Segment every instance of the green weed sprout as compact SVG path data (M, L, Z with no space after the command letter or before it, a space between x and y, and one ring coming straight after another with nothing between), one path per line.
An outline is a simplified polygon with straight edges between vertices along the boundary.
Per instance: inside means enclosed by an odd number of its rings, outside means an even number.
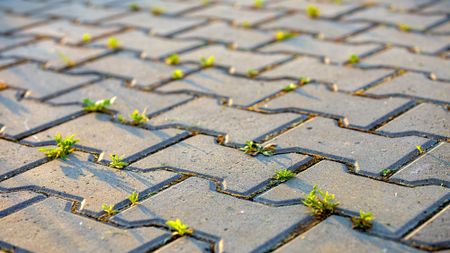
M256 77L259 73L259 71L254 69L249 69L247 72L247 76L251 78Z
M177 69L173 71L172 75L172 79L174 80L178 80L184 77L184 73L181 69Z
M92 38L90 34L91 33L84 33L82 36L82 41L85 43L90 42Z
M421 145L417 145L419 146L416 146L416 148L419 152L419 154L423 154L424 152L424 150L423 150Z
M165 59L165 63L169 65L175 65L179 64L179 55L177 54L173 54L169 56Z
M308 77L300 76L299 79L300 83L303 84L307 84L311 82L311 79Z
M289 39L294 37L295 35L295 34L288 31L277 31L274 36L277 41L280 41Z
M135 12L140 10L141 9L139 5L136 3L130 3L128 6L130 10Z
M374 219L373 213L371 212L363 212L363 210L360 210L359 217L351 217L351 219L353 223L353 228L356 229L362 230L364 231L370 229L372 226L372 222Z
M244 21L241 23L241 27L246 29L251 28L252 25L251 24L249 21Z
M174 235L178 235L182 236L186 234L190 235L193 233L193 229L188 227L189 226L185 224L179 219L174 220L176 221L170 220L165 223L173 230L176 230L171 234Z
M382 170L381 170L380 174L381 176L386 177L391 176L394 172L393 170L389 169L384 169Z
M409 25L401 23L397 24L398 29L404 32L409 32L411 29Z
M273 179L277 181L282 182L286 181L296 176L297 175L290 170L286 169L281 169L276 171L274 177L273 175Z
M136 126L144 123L148 122L149 119L148 118L146 115L147 111L146 107L142 112L141 114L138 109L134 110L132 114L130 114L131 121L129 123ZM128 122L124 119L123 115L118 115L118 120L122 123L126 123Z
M60 51L56 51L56 53L58 56L67 66L71 67L75 65L77 63L69 57L67 55Z
M294 90L298 87L298 85L294 83L292 83L283 88L283 91L286 92L290 92Z
M74 139L76 135L72 134L71 136L63 138L59 132L55 137L55 140L57 144L57 147L53 148L40 148L39 151L44 153L47 157L55 159L60 158L65 159L67 155L68 155L74 151L74 149L72 146L76 144L79 140L78 139Z
M339 204L339 203L335 201L335 197L334 194L330 194L328 191L324 193L323 191L319 189L317 185L314 185L313 189L312 190L303 202L306 206L310 208L314 214L318 217L323 217L328 215L332 213Z
M243 153L249 154L255 156L260 153L264 155L265 156L272 156L276 148L276 144L267 144L263 146L263 145L256 143L252 141L247 141L245 146L239 149L245 152Z
M264 5L264 0L254 0L253 7L257 9L262 8Z
M134 191L133 193L128 196L128 198L133 206L139 204L138 200L139 198L139 193L138 193Z
M361 61L360 60L360 59L358 55L354 54L353 54L349 57L348 62L351 64L355 64Z
M109 37L107 41L107 47L111 49L116 49L120 48L120 41L115 37Z
M318 18L320 15L320 9L314 5L310 4L309 6L308 4L306 11L307 15L311 18Z
M88 112L95 112L104 111L108 108L107 107L113 104L116 98L117 97L111 97L113 98L95 101L95 102L87 98L82 101L84 110Z
M119 211L113 209L114 206L112 205L103 204L102 207L103 211L104 211L110 216L115 214Z
M123 157L125 156L120 156L113 154L110 155L111 161L108 167L119 169L121 169L127 166L128 164L128 163L123 161Z
M165 13L165 9L160 7L152 7L151 9L151 13L154 15L159 16L157 15L161 15Z
M213 56L209 56L208 58L202 57L200 59L200 63L202 67L206 68L211 67L213 66L215 61L215 57Z

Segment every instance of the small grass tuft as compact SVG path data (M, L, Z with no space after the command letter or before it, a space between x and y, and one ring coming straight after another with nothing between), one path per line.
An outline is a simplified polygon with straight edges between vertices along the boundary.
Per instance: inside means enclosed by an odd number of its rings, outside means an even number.
M87 98L82 101L84 110L88 112L97 112L104 111L110 106L113 104L116 98L117 97L111 97L113 98L95 101L95 102Z
M397 28L401 31L405 32L409 32L411 29L409 25L403 23L399 23L398 25L397 23Z
M193 233L193 229L188 227L189 226L185 224L179 219L174 220L176 221L170 220L165 223L173 230L176 230L171 234L176 235L178 235L182 236L186 234L186 235L190 235Z
M327 190L325 193L320 189L315 184L312 190L303 202L303 204L304 204L311 209L315 216L320 217L324 217L334 212L334 211L339 204L339 203L335 201L335 197L334 194L330 194Z
M110 216L114 215L114 214L118 213L118 211L113 209L115 207L112 205L103 204L102 207L103 211L104 211Z
M309 77L301 76L300 75L299 80L300 84L307 84L311 82L311 79Z
M139 198L139 193L138 193L134 191L135 192L133 192L128 196L128 200L131 202L132 206L139 204L138 200Z
M128 6L131 11L136 12L140 10L141 9L139 5L136 3L130 3Z
M259 73L259 71L254 69L249 69L247 72L247 76L251 78L252 78L256 77Z
M206 68L214 66L215 58L214 56L209 56L208 58L202 57L200 59L200 63L202 67Z
M263 7L264 7L264 0L254 0L253 7L257 9L259 9Z
M241 23L241 27L247 29L251 28L252 25L251 24L249 21L244 21Z
M164 8L160 7L155 7L157 6L153 7L150 10L152 14L157 16L162 15L166 12Z
M306 11L307 15L311 18L318 18L320 15L320 10L317 6L310 4L309 6L308 4Z
M296 176L297 175L290 170L286 169L281 169L276 171L274 177L273 175L273 180L275 180L279 182L283 182L288 180Z
M165 63L169 65L175 65L179 64L179 55L177 54L173 54L169 56L165 59Z
M372 226L372 222L374 219L373 213L371 212L365 212L362 210L360 210L359 217L352 217L351 219L353 223L353 228L356 229L365 231L366 230L370 229Z
M125 119L123 115L118 115L118 120L122 123L128 123L136 126L144 123L148 122L149 118L145 115L147 114L147 110L146 108L142 111L142 113L138 112L140 111L136 109L130 115L131 122L126 120Z
M284 93L285 92L289 92L294 91L297 87L298 89L298 85L294 83L290 83L290 84L283 88Z
M107 47L111 49L116 49L120 48L121 44L120 46L120 41L115 37L109 37L107 41Z
M263 146L263 145L256 143L252 141L247 141L245 146L239 149L245 152L243 153L249 154L255 156L259 154L263 154L265 156L272 156L276 148L276 144L267 144Z
M351 64L355 64L361 61L360 60L360 59L358 55L354 54L353 54L349 57L348 62Z
M82 42L86 43L91 41L92 37L91 37L90 33L84 33L82 36Z
M122 169L128 165L128 163L123 161L123 157L125 156L114 155L116 154L112 154L110 155L111 161L109 167L118 169Z
M172 75L172 79L174 80L178 80L183 78L184 77L184 73L181 69L177 69L173 71Z
M380 175L384 177L387 177L392 175L393 173L394 175L394 171L390 169L384 169L380 171Z
M421 145L417 145L419 146L416 146L416 148L419 152L419 154L423 154L424 152L424 151Z
M286 40L291 38L295 37L295 34L288 31L277 31L274 36L274 38L278 41Z
M59 133L55 136L55 140L57 144L57 147L53 148L40 148L39 151L44 153L47 157L55 159L60 158L65 159L67 155L68 155L74 151L73 145L74 145L79 141L78 139L74 139L76 135L72 134L71 136L63 138L61 134Z

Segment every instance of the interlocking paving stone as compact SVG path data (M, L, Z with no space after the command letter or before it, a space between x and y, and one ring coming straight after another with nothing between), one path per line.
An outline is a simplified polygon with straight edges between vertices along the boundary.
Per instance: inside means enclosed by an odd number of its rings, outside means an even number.
M182 252L191 253L204 253L209 252L211 251L210 246L210 245L202 241L187 237L183 237L179 239L155 251L157 253L178 253Z
M118 30L117 28L109 27L99 27L90 25L76 24L66 20L59 20L49 23L31 27L27 29L22 30L17 34L40 36L47 36L56 38L60 39L64 42L70 44L76 44L82 42L82 36L87 33L90 34L92 39L107 34L111 33Z
M368 90L365 94L371 94L387 96L403 95L408 96L427 99L435 100L447 103L450 103L449 90L450 88L447 82L433 81L426 77L422 74L414 73L409 72L381 85L376 86Z
M46 197L43 195L32 192L24 191L19 191L21 192L0 193L0 217L3 217L25 206L30 204L44 199Z
M200 24L204 22L204 19L179 18L175 18L160 16L154 16L147 12L139 12L141 13L132 14L112 19L102 23L109 25L115 25L135 27L147 29L151 31L152 33L163 36L166 36L176 32L183 31L187 29Z
M129 49L138 51L144 54L142 55L149 58L158 58L182 51L187 50L202 44L202 42L190 40L176 40L157 37L151 36L142 32L136 31L132 31L128 32L122 33L113 36L118 39L121 45L125 49ZM98 45L107 46L107 38L99 41L94 45Z
M205 47L198 49L185 53L180 56L181 61L193 61L198 62L201 57L207 58L211 56L215 57L214 65L217 65L235 69L237 73L246 74L248 70L257 70L266 66L271 65L283 60L287 59L289 56L281 54L257 54L244 51L239 51L228 49L221 45L213 45Z
M261 77L276 78L288 77L297 79L301 76L308 77L312 79L332 84L336 84L339 90L350 91L355 91L368 85L388 75L393 73L393 71L381 69L362 69L323 63L319 60L306 57L302 57L289 62L288 62L262 73Z
M416 135L420 135L420 133L426 133L439 136L450 137L450 113L447 108L441 106L430 104L424 103L403 114L397 118L380 128L379 127L379 131L390 133L415 133Z
M61 119L81 110L80 106L62 106L56 107L29 100L24 100L18 101L16 98L16 92L12 90L5 90L0 92L0 104L2 105L0 108L0 125L3 125L5 128L4 132L9 135L17 136L31 130L35 130L50 122Z
M219 96L231 99L232 103L233 104L249 106L262 99L280 90L290 83L288 80L276 81L262 81L245 78L241 78L229 75L220 70L210 68L200 71L181 80L171 82L157 89L157 91L168 92L175 92L190 91Z
M271 10L260 10L256 11L254 10L236 7L224 5L212 5L202 9L196 11L190 12L186 15L190 17L197 17L215 19L223 19L232 22L236 24L242 24L247 22L251 25L273 18L282 13L277 11Z
M140 193L157 188L179 177L172 172L162 171L157 171L146 173L138 173L109 168L104 166L95 164L88 161L88 155L84 154L72 154L64 160L59 159L52 161L9 179L1 182L0 187L4 189L8 189L12 190L28 188L53 191L80 198L82 203L80 209L90 211L97 213L102 211L102 204L116 205L125 200L134 191Z
M260 49L260 51L265 52L283 52L317 56L322 57L327 57L331 59L331 61L339 62L341 63L347 61L352 54L361 55L377 49L379 47L376 45L349 45L338 43L319 40L315 39L310 36L301 35L301 36L268 45Z
M249 140L253 140L263 138L270 133L285 125L289 125L293 123L301 121L306 117L292 113L270 114L264 114L227 107L219 105L216 100L205 98L199 98L184 105L173 109L150 120L150 124L160 125L181 124L187 127L198 127L223 133L229 135L230 142L244 143Z
M164 14L175 15L188 10L202 5L201 1L194 2L184 1L180 1L148 0L124 0L126 1L119 0L110 5L113 6L128 7L131 3L136 4L145 11L150 10L154 8L162 9L164 12Z
M5 50L12 47L21 45L22 44L31 41L31 39L30 38L22 37L10 38L12 37L6 37L0 36L0 51Z
M43 2L36 2L20 0L9 1L5 0L7 1L0 1L0 10L5 10L23 14L28 13L35 13L41 11L42 9L51 7L52 6L47 3ZM56 2L62 2L61 0L59 1Z
M437 26L430 30L432 33L443 34L447 34L447 36L450 32L450 22L447 21L447 22L441 25Z
M409 240L423 242L426 244L430 244L434 246L449 247L450 243L449 239L450 237L450 232L448 228L450 225L450 206L448 206L442 210L431 219L422 225L418 230L414 232L409 236Z
M201 136L199 135L167 148L137 162L131 166L142 169L148 169L162 167L171 167L185 171L193 172L212 177L218 180L221 184L224 190L236 193L248 194L257 189L264 187L275 173L275 171L284 168L296 168L310 160L307 156L296 154L291 154L279 155L268 157L263 156L253 157L248 155L241 151L221 146L215 143L213 137ZM202 164L201 168L197 164Z
M446 47L450 41L450 36L433 36L420 34L416 33L406 32L399 31L398 29L387 27L379 26L375 28L363 33L351 37L346 41L353 42L359 42L363 43L372 42L391 43L397 45L406 46L411 48L416 47L424 51L432 53L440 50Z
M296 0L288 0L286 1L272 1L268 2L268 7L274 7L305 12L310 5L316 6L320 11L320 17L333 18L343 14L352 10L359 7L359 4L349 3L335 4L330 1L327 3L326 1L318 2L320 1Z
M3 33L12 32L28 26L30 26L39 22L43 20L34 18L15 15L7 13L0 13L0 33ZM9 1L3 1L0 3L5 3L7 2L12 3Z
M150 148L161 143L182 132L183 131L170 129L168 130L155 130L151 131L111 122L109 115L91 113L34 135L27 138L28 141L37 142L52 140L56 134L60 133L64 136L74 134L79 141L77 144L87 147L94 148L105 153L104 158L109 159L110 154L124 155L126 157ZM78 126L87 126L81 128ZM133 145L128 145L133 142Z
M294 14L296 15L287 16L265 24L261 25L261 28L266 29L276 29L281 30L286 29L295 31L306 32L317 34L320 34L329 39L337 39L350 34L367 27L369 25L366 23L347 23L334 21L330 21L322 19L312 19L308 17L303 14Z
M443 0L445 1L439 1L432 5L430 5L420 10L420 13L427 14L438 14L449 13L450 11L450 2Z
M185 73L190 70L192 66L186 65L177 66L167 65L163 63L150 61L141 59L131 54L123 53L111 55L86 63L79 68L73 69L73 73L99 72L103 74L109 75L122 78L129 80L133 80L134 83L142 85L149 85L171 78L173 71L177 69L181 69ZM120 61L120 65L116 63Z
M18 62L18 60L14 59L0 59L0 69L7 67ZM1 87L0 89L1 91Z
M443 182L448 185L450 184L450 174L448 173L448 169L450 165L450 144L446 143L442 143L437 146L410 164L409 164L403 168L390 178L391 180L398 181L414 185L418 185L429 182L433 183L434 182Z
M39 149L25 146L15 143L3 140L0 139L0 155L1 153L0 162L0 174L4 175L5 174L37 161L43 158L42 153L37 150Z
M73 88L89 81L93 81L96 77L91 75L79 76L63 74L51 71L44 70L44 69L36 64L23 64L5 69L0 71L0 80L8 85L8 86L28 90L31 97L36 97L40 98L68 89Z
M316 84L309 84L307 85L281 96L279 96L265 104L264 108L280 111L280 110L293 108L301 111L314 112L346 118L351 126L357 127L365 129L369 129L378 123L410 103L408 99L398 98L374 99L356 96L352 96L348 94L330 91L325 85Z
M190 178L183 182L153 196L139 205L113 217L114 220L131 222L156 218L172 219L179 218L194 229L218 236L223 239L223 252L241 252L260 251L269 246L265 245L269 240L279 238L281 234L285 234L294 226L301 221L310 218L305 207L300 205L294 206L278 207L264 206L256 203L238 199L216 192L208 181L197 178Z
M41 16L45 16L58 17L70 19L82 22L90 23L94 23L107 18L112 18L125 12L124 11L112 9L96 8L91 6L87 6L80 3L72 2L74 3L66 3L55 8L51 8L47 10L40 12Z
M437 208L437 202L444 200L450 196L450 191L444 187L436 186L428 186L411 188L387 183L355 175L349 173L345 165L339 163L328 161L323 161L318 164L300 173L294 178L273 188L267 192L257 197L257 200L270 203L298 200L305 197L312 189L313 185L318 185L320 189L328 191L336 196L336 200L340 203L338 208L358 214L360 209L372 212L376 218L373 223L372 231L392 237L399 237L417 225L430 214L433 210Z
M395 253L412 252L424 252L399 243L394 242L381 239L353 229L350 220L337 216L331 216L305 233L297 237L293 240L275 251L276 253L291 252L295 252L300 249L304 250L305 252L318 253L324 252L331 253L339 253L341 252L356 253L389 252ZM329 238L331 240L325 240L325 238Z
M356 161L358 165L355 169L357 173L378 176L381 170L387 168L394 168L402 164L403 161L416 152L416 146L425 144L429 140L419 137L413 136L397 138L391 138L340 128L334 120L321 118L316 118L284 133L270 141L277 144L282 148L289 148L296 147L321 153L329 157L342 158L349 160Z
M36 252L72 252L75 250L78 252L92 252L100 249L103 251L114 252L118 251L122 252L129 251L149 243L159 243L171 236L162 230L150 227L129 229L127 230L122 229L71 213L70 209L71 203L60 199L50 198L46 200L5 217L0 222L3 229L0 232L0 236L2 240L28 250Z
M413 70L426 72L430 72L435 73L437 77L445 79L450 79L450 73L448 70L450 67L450 61L448 60L433 56L417 54L410 53L406 49L396 48L392 48L379 53L372 56L363 60L363 62L373 66L384 66L394 68L400 68Z
M198 39L228 43L231 44L231 43L238 48L243 49L251 49L258 46L271 41L275 35L270 32L265 32L237 27L233 27L229 25L222 22L215 22L209 24L206 26L201 27L181 33L176 36L177 38Z
M405 24L414 29L423 30L439 22L440 21L444 20L444 16L440 15L432 16L426 16L407 13L394 12L382 7L375 7L373 8L369 8L351 14L347 16L344 20L351 21L362 21L375 22L396 25L401 24Z
M109 108L117 111L122 114L127 118L137 108L141 113L145 108L148 114L155 113L172 107L191 99L191 96L181 94L165 95L164 96L125 87L118 81L114 80L106 80L82 88L54 98L48 101L54 103L81 102L83 99L88 98L95 101L116 96L115 102Z
M432 2L431 0L396 0L395 2L388 0L377 0L374 2L380 5L384 5L384 6L399 10L411 10L419 7L422 5Z
M1 53L3 56L10 57L15 57L27 59L31 59L44 62L47 67L54 68L62 68L71 65L71 63L66 61L72 61L76 64L89 59L94 58L108 51L104 49L73 47L57 44L52 41L45 40L39 42L20 47L5 51Z

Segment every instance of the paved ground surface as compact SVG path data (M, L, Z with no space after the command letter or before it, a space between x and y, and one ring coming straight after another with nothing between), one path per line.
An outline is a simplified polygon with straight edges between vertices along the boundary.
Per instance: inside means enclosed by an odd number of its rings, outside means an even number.
M0 244L0 251L35 252L334 252L450 252L450 145L450 87L450 0L344 0L340 1L268 0L260 6L253 0L202 1L198 0L73 0L0 0ZM340 204L332 214L318 219L302 202L314 185L333 194ZM66 136L74 134L79 141L74 152L64 160L46 158L38 147L52 147L57 133ZM260 144L277 143L276 153L271 156L245 154L240 148L250 139ZM365 231L353 230L351 218L361 210L374 212L375 219L372 229ZM117 96L115 103L104 112L86 112L82 106L82 99L100 100ZM122 124L118 119L118 113L128 117L135 109L145 109L150 121L139 125ZM165 222L178 218L191 227L195 233L185 236L174 235ZM285 167L297 175L284 183L272 179L276 171ZM108 167L112 153L122 156L129 165L120 170ZM214 67L203 68L198 59L215 56ZM308 17L308 4L314 4L320 11L320 17ZM167 65L165 59L175 53L179 55L179 65ZM139 192L139 204L132 206L127 197L134 191ZM109 216L102 209L102 204L113 205L117 213ZM292 38L274 39L278 31L292 32ZM185 76L179 80L172 78L174 70L182 70ZM119 48L110 48L109 37L118 39ZM89 33L91 40L83 40L84 33ZM298 85L285 89L291 82Z

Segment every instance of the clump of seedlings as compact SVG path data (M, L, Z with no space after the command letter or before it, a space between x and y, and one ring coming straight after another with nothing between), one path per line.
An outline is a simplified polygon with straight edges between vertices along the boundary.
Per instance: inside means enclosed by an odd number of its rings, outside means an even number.
M139 193L138 193L134 191L133 193L128 196L128 200L131 202L132 206L139 204L138 200L139 198Z
M259 154L263 154L265 156L272 156L276 148L276 144L271 143L264 145L259 144L252 141L247 141L245 146L240 148L240 150L244 151L244 153L249 154L253 156L255 156Z
M140 10L141 9L139 5L136 3L130 3L128 6L130 10L136 12Z
M161 15L165 13L165 9L160 7L155 7L157 6L153 7L152 7L150 11L151 11L152 14L157 16Z
M122 169L128 165L128 163L123 161L124 156L120 156L115 154L111 154L110 156L111 160L109 167L117 169Z
M264 7L264 0L254 0L253 7L257 9Z
M358 55L354 54L353 54L349 57L348 62L351 64L355 64L361 61L360 60L360 59Z
M384 177L388 177L392 175L393 173L394 175L394 171L390 169L384 169L380 171L380 175Z
M117 213L119 211L112 209L115 207L112 205L103 204L102 207L103 211L104 211L109 215L107 216L111 216Z
M276 171L274 177L273 175L273 180L277 181L278 182L284 182L296 176L297 175L290 170L286 169L280 169Z
M353 223L353 228L356 229L365 231L366 230L370 229L372 226L372 222L374 219L373 213L371 212L365 212L362 210L360 210L359 215L359 217L352 217L351 219Z
M184 73L181 69L177 69L173 71L172 75L172 79L174 80L178 80L183 78L184 77Z
M86 43L91 41L92 37L91 37L90 33L84 33L82 36L82 42Z
M121 44L120 46L120 41L115 37L109 37L107 41L107 47L111 49L116 49L120 48Z
M419 152L419 154L423 154L424 152L424 151L421 145L417 145L419 146L416 146L416 148Z
M134 113L130 114L131 121L124 120L126 119L122 116L124 115L118 115L118 119L120 122L125 124L126 123L137 126L138 125L145 123L149 121L148 117L146 116L147 112L147 111L146 107L141 114L137 109L132 112Z
M78 139L74 139L76 135L72 134L71 136L63 138L61 134L59 133L55 136L55 140L57 144L57 147L51 148L40 148L39 151L44 153L47 157L55 159L60 158L64 159L71 153L75 150L73 147L79 140Z
M274 38L278 41L286 40L294 37L295 35L295 34L288 31L277 31L275 34Z
M68 56L62 52L60 51L56 51L56 53L58 56L67 66L72 67L76 65L76 62L73 60Z
M110 106L113 104L116 98L117 97L111 97L113 98L95 101L95 102L87 98L82 101L84 110L88 112L99 112L104 111Z
M309 6L308 4L306 11L307 15L311 18L318 18L320 15L320 10L317 6L310 4Z
M256 77L259 73L259 71L254 69L249 69L247 72L247 76L251 78L252 78Z
M320 189L315 184L311 192L307 195L305 200L303 201L303 205L304 204L311 209L315 216L320 217L324 217L334 212L334 211L339 204L339 203L335 201L335 197L334 194L330 194L327 190L325 193Z
M206 68L214 66L215 58L214 56L209 56L208 58L204 57L201 57L200 59L200 63L202 67Z
M173 235L177 235L181 236L186 235L190 235L193 233L193 229L188 227L189 226L185 224L179 219L174 220L176 221L170 220L165 223L174 231L172 234Z
M298 85L294 83L290 83L290 84L284 87L283 90L285 92L290 92L295 90L298 86Z
M179 55L177 54L173 54L169 56L165 59L165 63L169 65L175 65L179 64Z

